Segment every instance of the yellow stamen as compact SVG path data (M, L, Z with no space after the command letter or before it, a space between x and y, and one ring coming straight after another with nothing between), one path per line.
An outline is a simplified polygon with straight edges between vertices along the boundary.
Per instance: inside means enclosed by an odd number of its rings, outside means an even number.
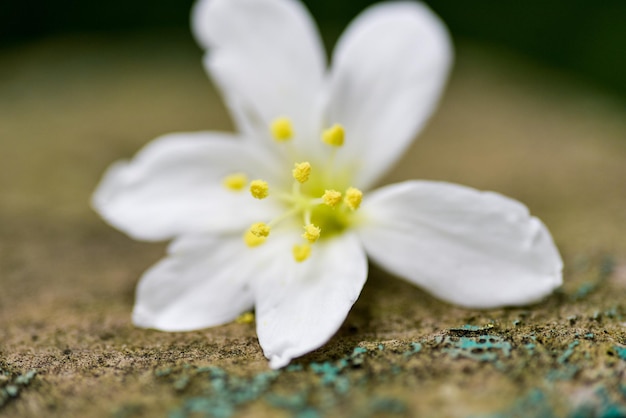
M265 237L269 236L271 228L266 224L262 222L260 222L252 225L249 230L252 234L258 237Z
M260 237L254 234L249 230L245 233L244 237L244 241L250 248L259 246L265 242L267 238L262 236Z
M237 318L236 319L236 323L241 324L250 324L254 322L255 320L255 314L252 312L246 312L242 314Z
M270 130L273 137L276 141L283 142L290 140L294 135L293 127L291 122L289 118L283 117L276 118L271 124Z
M345 132L343 126L339 124L335 124L330 128L324 131L322 135L322 141L329 145L336 147L342 146L344 142Z
M306 239L309 243L313 243L317 241L319 239L321 232L321 228L320 228L315 225L310 223L304 226L305 231L302 235L302 237Z
M344 202L350 209L354 210L358 209L362 201L363 193L358 189L351 187L346 190L345 195Z
M300 183L305 183L309 179L311 172L311 164L308 162L303 162L301 163L295 163L294 168L292 171L293 178Z
M296 262L302 262L309 258L311 252L311 248L310 245L306 244L301 244L303 245L294 245L293 250L293 256Z
M335 207L341 201L342 195L341 193L335 190L326 190L323 196L322 197L323 203L331 207Z
M242 173L237 173L227 176L223 181L223 185L227 188L234 191L241 191L246 187L248 180L246 175Z
M269 194L269 188L268 183L262 180L255 180L250 183L250 191L253 197L258 199L262 199L266 198Z

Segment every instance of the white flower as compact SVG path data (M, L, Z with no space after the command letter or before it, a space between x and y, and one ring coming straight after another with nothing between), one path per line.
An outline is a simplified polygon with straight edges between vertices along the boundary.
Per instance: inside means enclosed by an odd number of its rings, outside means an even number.
M147 145L131 162L118 162L109 169L95 193L92 206L110 223L138 240L173 240L166 257L145 273L138 286L132 321L138 326L170 331L190 330L225 324L254 307L259 341L273 368L283 367L293 359L321 346L337 331L362 290L368 271L366 254L384 269L425 289L446 301L469 307L487 308L536 302L561 284L562 261L548 231L522 204L498 194L441 182L408 181L369 192L370 187L391 167L429 117L441 93L453 53L446 29L427 7L419 3L387 3L372 7L354 21L340 40L332 57L332 69L326 70L325 55L313 23L303 5L293 0L200 0L193 12L193 29L200 44L208 50L204 64L222 92L236 122L239 134L203 132L166 135Z

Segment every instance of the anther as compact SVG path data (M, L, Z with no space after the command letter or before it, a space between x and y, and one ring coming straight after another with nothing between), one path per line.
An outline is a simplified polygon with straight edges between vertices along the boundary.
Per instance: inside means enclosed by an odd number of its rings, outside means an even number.
M248 180L246 175L242 173L237 173L227 176L223 181L223 185L227 188L234 191L241 191L246 187Z
M273 137L276 141L283 142L290 140L294 135L293 127L291 122L289 118L283 117L276 118L271 124L270 130Z
M340 203L342 197L341 193L335 190L326 190L323 196L322 197L323 203L331 207L335 207L336 205Z
M292 171L293 178L300 183L305 183L309 179L311 172L311 164L308 162L303 162L301 163L295 163L294 168Z
M252 312L246 312L237 317L235 321L235 322L239 324L252 324L255 320L255 314Z
M271 228L266 224L261 222L252 225L249 230L254 236L259 237L265 238L269 236Z
M293 250L293 256L296 262L302 262L309 258L311 251L311 249L310 245L306 244L301 244L303 245L294 245Z
M250 247L256 247L262 244L266 241L267 237L260 237L254 234L249 230L244 234L244 240L246 244Z
M306 239L309 243L314 243L319 239L321 232L321 228L320 228L313 224L308 224L304 226L304 231L305 231L302 235L302 237Z
M356 188L351 187L346 190L345 194L344 203L352 210L357 210L362 202L362 198L363 194L360 190Z
M269 194L269 188L268 183L262 180L255 180L250 183L250 191L253 197L258 199L262 199L266 198Z
M342 146L344 142L345 132L343 126L339 124L335 124L330 128L326 130L322 133L322 141L329 145L336 147Z

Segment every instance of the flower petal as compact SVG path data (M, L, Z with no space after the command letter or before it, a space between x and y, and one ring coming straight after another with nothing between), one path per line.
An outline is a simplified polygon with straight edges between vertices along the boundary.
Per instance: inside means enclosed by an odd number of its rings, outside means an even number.
M352 23L340 40L333 54L329 96L325 124L342 123L346 133L345 145L337 157L345 163L351 162L360 170L354 185L365 189L379 178L407 147L433 111L442 91L452 59L452 49L448 33L442 22L422 3L399 2L395 3L386 3L369 8Z
M198 233L204 231L218 231L239 230L260 219L271 218L278 209L273 207L270 202L255 202L251 207L252 197L244 191L236 192L226 189L222 183L225 176L237 172L243 172L251 177L260 175L272 177L271 159L240 139L225 134L204 133L169 134L148 144L132 161L118 162L109 168L93 196L92 205L101 216L111 224L136 239L151 240L161 240L188 233Z
M186 237L175 241L168 250L168 255L144 274L139 283L136 294L136 301L133 312L133 321L136 326L147 328L153 328L166 331L186 331L224 324L233 320L239 315L253 307L253 296L248 284L254 273L254 262L248 261L250 255L255 256L245 245L241 235L228 237L215 238L208 236L196 236Z
M361 227L360 234L368 254L373 260L387 270L424 288L440 298L462 306L484 308L532 303L549 294L562 283L562 261L549 233L541 221L529 215L527 208L519 202L492 192L481 192L467 187L439 182L411 181L385 187L369 195L361 209L368 220Z
M206 67L224 94L226 101L243 132L253 129L263 134L268 134L270 122L279 116L289 117L293 122L296 134L310 131L314 118L314 99L322 85L325 68L325 57L316 28L308 12L300 2L289 0L201 0L196 3L192 17L192 25L198 42L209 51L205 61Z
M367 277L367 261L363 250L356 236L352 234L345 234L325 242L321 241L315 244L310 258L302 263L275 261L275 265L284 269L281 274L263 274L263 280L254 280L253 285L255 299L258 337L265 354L270 360L271 368L279 368L288 364L292 359L314 350L327 342L340 327L360 293Z

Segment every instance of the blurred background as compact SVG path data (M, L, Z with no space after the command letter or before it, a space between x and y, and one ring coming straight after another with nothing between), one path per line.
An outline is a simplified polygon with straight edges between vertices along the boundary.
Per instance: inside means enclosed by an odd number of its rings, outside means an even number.
M605 0L598 2L583 0L529 0L522 2L506 2L495 0L476 0L469 2L454 0L431 0L427 2L447 23L457 41L473 41L525 55L544 64L567 72L613 95L626 99L626 3L622 0ZM47 37L97 33L106 34L138 31L175 30L188 31L189 11L193 0L111 0L104 2L88 2L76 0L32 0L26 1L6 0L0 3L0 49L12 48ZM332 0L307 0L306 3L324 30L326 36L331 43L343 26L363 8L375 2L371 0L336 1Z
M161 416L165 409L180 403L180 393L152 379L152 369L185 361L194 364L236 365L241 351L252 354L257 370L265 370L267 364L257 346L253 327L231 326L196 333L166 334L135 329L130 322L135 286L143 271L163 256L164 246L135 242L104 223L89 207L90 197L107 167L116 160L129 158L151 139L169 132L233 129L229 114L201 66L201 53L188 30L192 0L0 0L0 368L12 363L22 371L40 369L40 382L23 402L18 400L5 416L112 416L143 416ZM495 0L430 0L429 4L449 26L456 46L455 67L437 113L384 182L410 178L442 180L499 192L521 201L548 226L565 260L566 290L523 316L522 323L550 332L549 344L527 356L519 347L509 364L532 356L542 371L517 362L514 370L529 369L528 378L476 364L476 368L450 369L445 362L431 361L432 374L415 373L410 385L381 383L375 393L394 393L401 399L410 399L418 416L478 416L509 404L543 378L545 365L553 364L560 370L574 360L581 373L559 386L558 399L577 399L612 369L615 391L626 365L611 367L613 345L625 343L623 316L601 312L626 312L626 241L623 229L626 224L626 106L626 0L526 0L522 2ZM517 310L477 312L450 308L417 289L379 274L369 282L350 319L349 338L367 342L375 335L407 345L419 337L436 338L442 330L466 324L486 324L498 319L515 336ZM327 46L331 46L349 21L373 1L369 0L305 0L321 27ZM595 258L608 256L617 263L609 284L596 287ZM595 332L596 340L581 340L572 359L567 360L583 329ZM582 282L584 293L596 292L591 299L573 298ZM358 405L331 416L359 415ZM619 328L618 337L607 337L607 327ZM554 340L554 336L568 334L570 339Z

